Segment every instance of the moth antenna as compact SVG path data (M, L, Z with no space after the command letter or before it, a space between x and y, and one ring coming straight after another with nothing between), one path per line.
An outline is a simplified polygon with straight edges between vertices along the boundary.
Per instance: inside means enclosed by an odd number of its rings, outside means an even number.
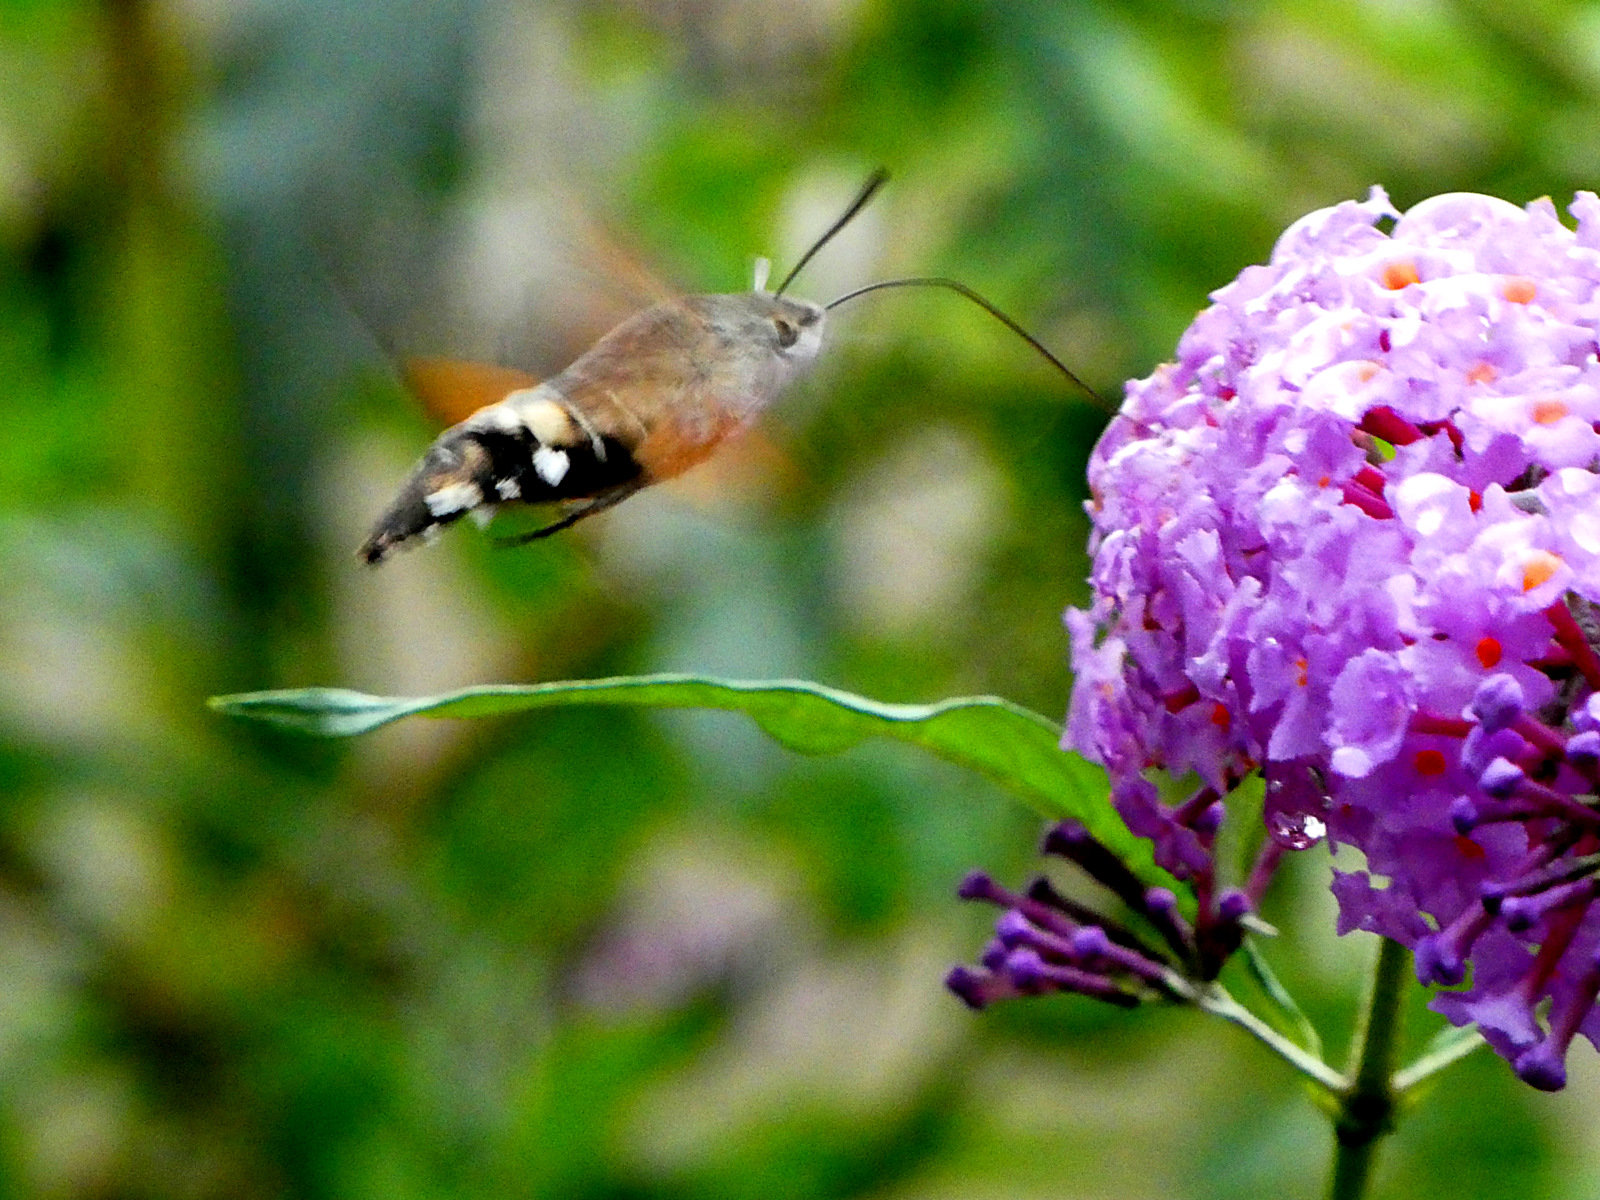
M956 280L943 277L908 277L876 282L853 290L825 305L826 309L831 310L847 302L870 293L886 289L904 287L934 287L953 291L979 306L1022 339L1046 360L1073 385L1102 407L1109 407L1106 401L1037 339L1017 322L972 288Z
M759 293L765 292L769 280L771 269L771 261L765 257L757 257L754 261L752 291Z
M889 177L886 169L880 167L874 170L857 196L840 217L811 246L802 256L774 292L774 296L782 296L790 284L815 255L860 212Z

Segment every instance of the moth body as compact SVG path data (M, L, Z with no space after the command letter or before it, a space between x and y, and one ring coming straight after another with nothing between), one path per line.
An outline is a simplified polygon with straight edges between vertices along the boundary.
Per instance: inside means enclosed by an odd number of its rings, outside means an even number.
M374 565L411 538L427 538L469 513L485 520L501 504L571 503L565 517L525 538L554 532L696 465L769 406L820 351L825 310L817 304L761 291L685 297L648 308L618 325L557 376L539 385L515 387L440 434L378 521L357 554ZM481 379L482 366L462 363L461 370Z

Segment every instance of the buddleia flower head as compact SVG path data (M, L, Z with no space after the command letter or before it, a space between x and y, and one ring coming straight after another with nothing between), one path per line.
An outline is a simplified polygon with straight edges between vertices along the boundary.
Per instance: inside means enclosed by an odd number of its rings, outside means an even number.
M1528 1083L1559 1088L1573 1035L1600 1035L1600 551L1600 199L1580 192L1565 224L1547 199L1522 208L1484 195L1442 194L1399 214L1379 191L1309 215L1285 231L1269 261L1219 290L1181 339L1175 360L1135 383L1091 458L1092 604L1067 615L1076 678L1064 744L1105 765L1124 820L1155 842L1159 862L1185 879L1204 863L1184 807L1163 804L1151 778L1192 776L1221 799L1258 771L1265 779L1267 828L1282 846L1302 849L1325 837L1361 851L1366 868L1334 874L1342 930L1367 929L1412 947L1422 981L1446 986L1433 1005L1456 1024L1474 1023Z

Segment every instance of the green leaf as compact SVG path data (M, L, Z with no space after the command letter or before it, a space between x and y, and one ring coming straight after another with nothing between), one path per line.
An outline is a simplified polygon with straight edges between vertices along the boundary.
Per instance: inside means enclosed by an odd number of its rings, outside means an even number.
M960 697L926 705L887 704L807 681L739 681L665 674L524 685L485 685L422 698L379 697L344 689L316 688L214 696L209 706L228 715L261 720L304 733L333 737L359 735L408 716L487 717L558 705L603 704L641 707L715 709L742 712L779 743L798 752L812 755L838 753L876 736L917 746L943 759L977 771L1007 789L1049 820L1073 817L1144 876L1155 881L1148 845L1132 837L1110 806L1103 772L1077 755L1060 749L1060 727L1044 716L997 697Z
M1279 1028L1284 1027L1308 1053L1320 1059L1324 1056L1321 1039L1314 1025L1276 975L1251 938L1246 938L1242 948L1249 973L1276 1011Z

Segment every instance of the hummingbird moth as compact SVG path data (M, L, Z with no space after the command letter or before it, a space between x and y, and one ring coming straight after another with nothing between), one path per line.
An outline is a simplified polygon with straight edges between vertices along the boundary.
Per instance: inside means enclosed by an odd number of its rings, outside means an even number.
M754 288L745 293L684 296L657 304L620 323L559 374L541 383L510 369L481 364L416 364L416 370L449 373L428 382L480 397L483 405L439 435L358 549L358 558L375 565L413 538L426 540L465 515L486 519L502 504L569 504L559 520L502 542L519 545L561 531L709 458L721 443L768 408L820 352L827 311L861 295L890 287L927 286L953 290L982 307L1027 341L1073 383L1093 396L1093 392L1023 328L971 289L954 280L928 277L888 280L868 285L822 305L784 295L789 285L815 254L856 216L888 178L876 170L844 213L810 246L775 291L766 291L766 260L758 261Z

